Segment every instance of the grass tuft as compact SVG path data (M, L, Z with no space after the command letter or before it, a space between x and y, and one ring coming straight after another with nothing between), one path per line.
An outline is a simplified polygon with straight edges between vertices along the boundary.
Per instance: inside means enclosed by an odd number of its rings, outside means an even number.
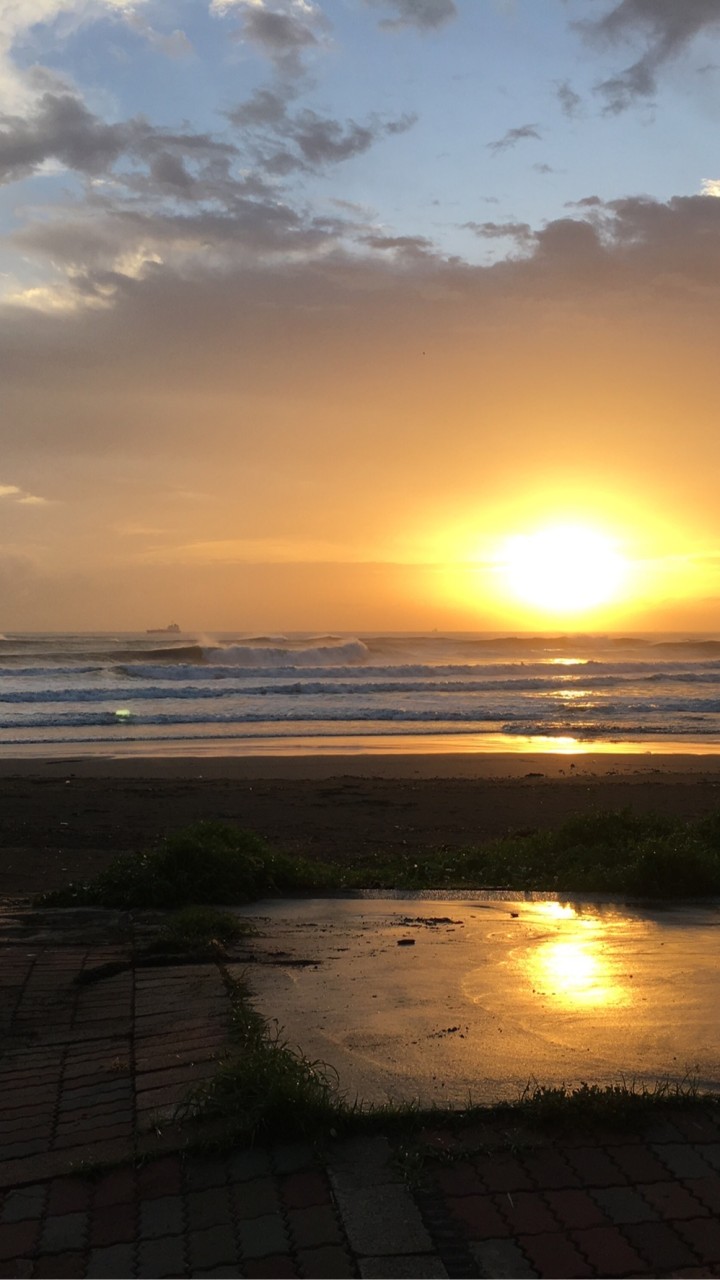
M137 908L171 908L197 904L239 904L265 896L319 887L327 878L324 866L275 852L257 836L230 825L217 822L200 822L168 837L155 850L118 856L95 880L72 883L64 889L44 894L39 901L41 905L60 907L87 905L128 909Z
M214 954L235 943L252 931L250 923L215 908L202 906L189 906L180 909L168 919L145 949L146 954L166 954L176 956L197 956L205 953Z
M251 1141L258 1137L322 1137L353 1110L338 1089L337 1073L325 1063L309 1060L300 1050L290 1046L275 1023L268 1023L254 1008L245 984L225 974L231 1001L230 1050L213 1077L192 1088L178 1112L179 1120L226 1119L232 1140L241 1139Z

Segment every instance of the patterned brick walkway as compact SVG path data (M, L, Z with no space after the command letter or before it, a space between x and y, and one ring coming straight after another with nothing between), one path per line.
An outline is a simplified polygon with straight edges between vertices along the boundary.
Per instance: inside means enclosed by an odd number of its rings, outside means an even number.
M126 960L133 944L127 920L79 920L60 938L51 929L29 936L8 925L0 958L0 1012L4 1032L0 1065L0 1277L228 1276L247 1277L531 1277L720 1276L720 1113L709 1103L661 1113L641 1135L626 1131L548 1137L494 1120L481 1129L424 1131L411 1149L380 1135L332 1141L320 1152L305 1144L282 1144L215 1155L183 1154L184 1135L170 1119L187 1086L210 1072L222 1047L227 1006L221 975L213 965L126 969L89 986L72 982L81 969ZM113 1167L82 1173L79 1163L112 1160Z

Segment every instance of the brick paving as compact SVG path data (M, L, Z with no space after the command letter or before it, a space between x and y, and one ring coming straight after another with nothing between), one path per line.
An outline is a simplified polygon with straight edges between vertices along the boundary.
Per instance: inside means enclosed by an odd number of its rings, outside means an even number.
M662 1113L641 1133L627 1131L546 1135L498 1121L447 1130L439 1124L414 1136L415 1149L381 1134L328 1141L322 1148L296 1142L203 1154L184 1149L185 1134L172 1117L188 1086L208 1074L222 1048L228 1007L221 973L215 965L123 968L96 984L77 985L75 975L93 966L124 963L133 948L126 921L108 935L83 944L71 930L64 942L52 934L22 937L8 929L0 965L0 1276L21 1277L423 1277L720 1277L720 1111L710 1102ZM78 1164L95 1161L96 1168L84 1172Z

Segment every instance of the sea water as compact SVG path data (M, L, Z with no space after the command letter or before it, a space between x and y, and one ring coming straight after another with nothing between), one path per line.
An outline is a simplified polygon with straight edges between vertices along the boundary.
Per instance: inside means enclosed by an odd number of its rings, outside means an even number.
M214 751L218 754L328 750L425 750L509 750L528 743L540 748L609 744L640 749L672 740L676 748L717 750L720 745L720 638L704 635L548 636L471 634L163 635L121 634L10 634L0 638L0 750L4 756L80 751L129 754Z

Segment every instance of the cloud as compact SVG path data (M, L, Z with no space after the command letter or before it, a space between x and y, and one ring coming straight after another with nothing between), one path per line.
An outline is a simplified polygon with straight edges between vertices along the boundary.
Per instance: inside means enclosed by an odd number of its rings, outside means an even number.
M396 30L412 27L425 31L436 29L457 17L458 10L455 0L364 0L368 6L389 10L394 16L383 19L379 25L386 30Z
M0 182L12 181L28 175L50 160L55 160L68 168L90 177L107 174L122 155L159 167L159 179L165 166L165 182L173 186L184 185L187 191L192 180L182 168L181 157L197 164L225 164L237 151L232 145L215 141L205 134L179 133L156 128L140 117L122 123L106 124L97 117L73 94L45 92L33 109L24 116L0 114Z
M35 26L51 24L62 17L65 32L108 17L134 24L143 22L138 13L147 0L15 0L0 5L0 104L10 111L26 105L34 98L34 83L37 67L24 71L15 64L11 52L17 40L28 33ZM163 39L151 28L146 28L156 39Z
M703 179L701 185L701 194L705 196L720 197L720 179Z
M556 95L562 111L565 116L569 118L573 118L577 116L582 100L579 94L573 90L568 80L564 80L557 83L555 87L556 91Z
M511 222L499 223L492 221L479 222L472 221L462 224L463 227L473 231L479 238L494 239L510 238L519 243L526 244L534 240L534 234L529 224L518 222Z
M220 16L236 12L241 18L240 38L270 60L279 76L291 81L302 77L305 72L304 58L307 53L322 49L331 26L320 8L306 0L212 0L210 12Z
M15 485L9 484L0 484L0 501L6 499L17 505L28 505L33 506L46 505L49 500L30 493Z
M524 124L526 125L508 129L504 135L498 139L487 144L487 148L497 154L513 147L523 140L541 140L541 135L536 124Z
M606 100L606 111L615 114L622 112L640 98L652 97L656 90L658 73L666 63L683 52L700 33L713 31L720 26L720 12L716 0L620 0L601 18L574 24L591 42L604 44L632 40L638 32L646 35L646 48L639 58L620 72L599 84L596 89Z
M283 91L263 88L256 91L250 98L226 114L232 123L244 132L244 139L251 144L255 162L268 174L285 175L297 170L316 171L366 152L382 137L400 134L411 128L416 121L416 116L408 114L389 120L373 115L365 124L350 120L342 122L307 108L294 112L288 110L289 94Z

